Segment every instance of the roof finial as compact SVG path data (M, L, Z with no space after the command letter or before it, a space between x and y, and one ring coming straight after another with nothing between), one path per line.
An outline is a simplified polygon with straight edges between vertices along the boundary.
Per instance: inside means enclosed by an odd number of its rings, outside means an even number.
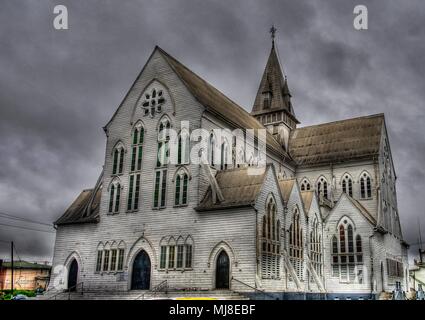
M274 26L274 24L272 24L272 28L271 26L269 33L270 32L272 40L272 47L274 47L275 35L277 30Z

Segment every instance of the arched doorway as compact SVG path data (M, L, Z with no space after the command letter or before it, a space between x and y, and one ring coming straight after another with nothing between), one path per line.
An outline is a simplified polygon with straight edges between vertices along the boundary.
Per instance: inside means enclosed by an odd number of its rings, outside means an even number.
M216 261L216 268L215 285L216 289L229 289L230 262L229 257L225 250L222 250L219 254Z
M69 267L68 278L67 287L69 291L76 291L76 288L78 276L78 264L76 260L77 259L73 259Z
M146 251L142 250L137 255L133 263L132 275L131 290L146 290L150 289L151 264L150 259Z

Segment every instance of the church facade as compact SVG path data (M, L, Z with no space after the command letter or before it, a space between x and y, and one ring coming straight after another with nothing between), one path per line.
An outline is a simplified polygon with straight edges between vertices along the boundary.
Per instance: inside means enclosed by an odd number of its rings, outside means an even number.
M397 284L408 291L407 245L403 240L398 213L396 191L396 177L383 113L300 128L293 108L288 82L283 73L274 41L251 113L246 111L157 46L119 107L104 128L107 138L103 170L93 189L84 190L58 220L50 288L74 288L83 283L85 289L105 291L153 290L164 284L175 290L206 290L227 289L257 298L264 296L282 299L299 298L374 298L382 292L394 290ZM250 142L238 143L238 136L218 133L236 132L245 139L248 130L263 132L265 156L261 162L259 148L259 135Z

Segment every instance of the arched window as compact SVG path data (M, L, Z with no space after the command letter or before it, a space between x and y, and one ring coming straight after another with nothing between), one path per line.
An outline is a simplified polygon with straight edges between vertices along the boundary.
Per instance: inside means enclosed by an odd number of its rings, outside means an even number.
M193 249L194 243L192 238L190 235L185 238L183 236L179 236L176 241L173 236L169 237L163 237L160 242L159 261L160 261L159 268L161 270L182 270L184 269L189 270L193 268Z
M213 166L215 165L215 151L216 139L214 133L211 133L209 138L208 151L208 155L209 159L208 160L210 165Z
M290 260L296 272L298 278L302 281L303 273L303 234L302 229L300 223L300 217L299 213L298 208L294 208L292 219L292 222L290 226L289 233L290 233L289 238L289 254Z
M141 124L140 122L134 127L132 137L132 150L131 163L130 170L131 172L140 171L142 166L143 145L145 132L144 128Z
M227 170L228 166L228 164L229 158L228 160L229 147L227 141L223 141L222 145L221 146L221 155L220 170Z
M189 163L190 153L190 138L189 134L186 130L182 130L179 135L178 138L178 149L177 160L177 164L187 164Z
M271 278L275 279L280 277L280 222L277 216L277 207L275 202L273 196L269 196L269 197L266 203L266 211L263 217L262 228L262 260L261 258L262 276L264 278Z
M352 181L351 177L347 174L343 176L342 183L342 191L351 197L353 197L353 192Z
M354 228L351 221L348 220L348 218L344 218L340 223L338 227L338 238L335 234L332 239L332 276L339 277L341 282L355 282L357 277L357 282L361 283L363 270L362 266L363 262L361 236L359 235L354 236Z
M322 276L322 258L321 247L320 226L317 217L314 217L311 230L310 233L310 252L311 262L316 272L319 276Z
M154 193L153 208L164 208L166 205L167 176L167 168L169 160L169 146L170 134L171 122L167 116L163 116L159 121L158 132L158 137L157 168L155 171L155 176L154 180L155 182Z
M168 165L169 155L169 147L170 133L171 123L168 117L164 116L160 121L159 123L158 130L158 138L157 167L163 167Z
M301 191L310 191L311 189L311 185L309 181L305 178L304 178L301 183L301 188L300 186Z
M114 175L118 174L122 174L123 172L124 155L125 151L123 146L120 142L114 149L113 154L113 165L112 174Z
M187 205L188 201L188 182L189 178L188 174L184 169L180 169L176 174L175 179L175 205L178 206L183 205Z
M119 180L116 180L111 183L109 193L109 203L108 212L111 213L118 213L119 211L120 206L121 186L119 182Z
M372 196L371 183L371 179L369 175L365 172L363 172L360 179L360 190L361 198L364 199L371 198Z
M328 185L327 181L324 177L320 177L317 183L317 191L319 198L324 197L322 198L328 199Z

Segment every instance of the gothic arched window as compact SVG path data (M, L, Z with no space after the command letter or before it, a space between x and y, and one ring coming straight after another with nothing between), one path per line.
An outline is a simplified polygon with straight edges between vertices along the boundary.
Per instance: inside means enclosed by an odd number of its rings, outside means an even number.
M188 201L188 182L189 178L188 174L184 169L180 169L177 173L175 177L175 203L173 203L177 206L182 205L187 205Z
M319 276L322 276L322 260L321 245L320 226L317 217L314 217L311 230L310 233L310 252L311 262L316 272Z
M221 146L221 155L220 170L227 170L228 164L228 159L229 147L227 141L223 141L223 142Z
M208 159L210 166L214 166L215 164L215 151L216 139L214 133L211 133L209 138L208 151Z
M361 236L359 235L354 236L354 228L352 222L347 219L349 218L344 218L340 223L338 227L338 238L335 234L332 239L332 276L339 277L341 282L354 282L357 276L357 282L361 283L362 279L363 265L363 258Z
M300 189L302 190L300 191L310 191L311 189L311 185L309 181L308 181L305 177L302 181Z
M322 197L326 199L328 199L328 185L327 181L324 177L320 177L317 183L317 191L319 198Z
M371 198L372 196L371 183L371 179L368 173L364 172L363 172L360 179L360 190L361 198L364 199Z
M342 183L342 191L351 197L353 197L353 186L351 177L347 174L343 176Z
M124 155L125 151L123 145L120 143L114 148L113 153L113 166L112 173L113 175L118 174L122 174L123 172Z
M280 276L280 222L277 216L277 207L273 196L269 196L269 197L266 203L266 212L263 217L262 224L262 253L261 257L262 277L265 278L279 278Z
M301 280L303 276L303 234L302 229L300 223L300 217L299 213L298 208L295 208L293 213L292 222L290 226L289 233L289 252L290 260L296 272L298 278Z
M108 212L111 213L118 213L119 211L120 206L121 186L119 182L119 180L116 180L111 183L109 193L109 205Z
M190 138L189 134L186 130L182 130L179 135L178 138L178 149L177 160L177 164L187 164L189 163L190 153Z

